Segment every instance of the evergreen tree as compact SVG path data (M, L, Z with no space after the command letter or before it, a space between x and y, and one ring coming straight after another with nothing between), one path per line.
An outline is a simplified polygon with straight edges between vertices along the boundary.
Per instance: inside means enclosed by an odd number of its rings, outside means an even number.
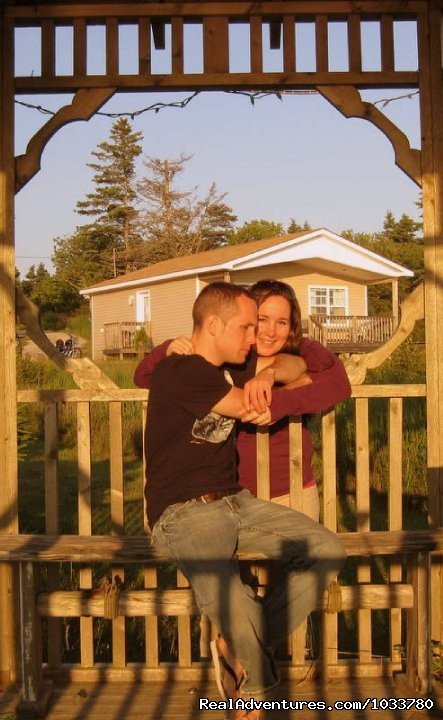
M142 136L141 132L133 132L129 123L125 118L120 118L112 126L108 140L101 142L92 154L97 160L87 164L94 171L93 180L95 187L94 191L87 193L85 199L77 202L76 210L81 215L88 216L95 219L92 223L79 226L71 236L56 239L53 261L57 271L62 273L64 279L75 287L81 287L90 282L96 282L112 275L115 266L117 274L136 268L137 264L140 239L137 233L137 219L135 179L135 161L142 151L140 143Z
M312 229L308 222L305 220L303 225L301 225L297 222L295 218L291 218L291 221L287 229L287 233L291 234L306 231L308 231Z
M179 190L177 186L178 179L184 171L186 164L191 158L182 154L178 159L164 160L157 158L149 158L144 162L149 174L138 183L139 198L141 203L140 218L140 234L144 241L143 254L145 264L204 251L224 244L236 218L231 209L224 201L226 194L220 194L213 182L205 196L199 198L196 187L192 190Z
M249 242L266 238L270 238L284 234L284 229L282 224L262 219L256 219L246 222L232 233L228 240L229 244L236 244Z

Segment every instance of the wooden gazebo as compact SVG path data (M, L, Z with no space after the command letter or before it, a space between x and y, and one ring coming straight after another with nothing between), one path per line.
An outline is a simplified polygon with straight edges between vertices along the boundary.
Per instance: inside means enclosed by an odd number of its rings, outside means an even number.
M337 615L327 615L323 625L323 648L318 665L323 677L381 678L404 669L411 695L431 692L430 640L443 643L443 387L443 0L271 0L260 2L195 0L191 2L93 0L88 2L3 0L0 9L0 396L3 402L0 417L0 687L20 684L22 715L44 715L48 678L66 677L72 681L169 682L187 680L203 692L210 669L192 648L190 617L197 609L182 576L171 590L157 590L157 559L149 552L145 536L125 536L122 446L122 403L131 399L145 408L144 392L117 390L88 361L60 359L39 328L32 310L15 291L14 232L14 197L39 170L41 153L53 134L66 123L89 119L115 92L139 91L315 89L344 115L369 120L392 141L397 165L423 190L425 282L405 303L399 328L386 347L348 361L355 403L357 497L354 532L342 533L350 555L359 558L355 584L342 589L343 609L354 609L358 615L358 651L349 663L339 658ZM45 403L45 469L46 535L19 535L18 508L17 402ZM429 512L429 529L407 532L402 525L402 402L410 397L426 397ZM78 535L61 535L58 512L59 490L57 406L73 402L78 414ZM16 314L50 357L73 372L79 391L16 391ZM370 525L369 440L369 398L385 397L389 406L389 476L387 530L372 532ZM92 535L90 403L109 404L110 448L110 504L112 535ZM144 563L144 589L123 591L112 623L112 662L98 666L94 658L93 618L107 614L103 595L93 590L93 564L112 563L112 573L124 579L124 563ZM379 364L409 334L416 320L424 317L426 330L427 385L363 385L366 368ZM422 149L411 149L405 135L375 106L361 99L361 88L419 89ZM14 95L66 92L75 95L30 139L25 155L14 157ZM323 522L336 530L336 445L334 411L323 416ZM37 28L41 35L41 74L14 76L14 32L23 27ZM418 70L397 70L395 63L395 23L410 20L417 30ZM229 27L239 21L249 27L250 70L241 74L230 72ZM138 72L128 76L119 73L119 28L123 23L138 27ZM128 662L125 644L125 616L145 617L145 661L135 666ZM73 667L62 664L61 617L80 617L81 660ZM374 657L371 635L371 609L384 608L390 613L390 654L382 662ZM178 616L178 662L163 663L158 650L159 617L163 615ZM316 70L306 73L298 70L295 25L308 22L314 26ZM345 23L348 41L348 70L339 72L329 70L329 24ZM88 75L88 25L103 25L106 39L106 72L102 75ZM203 40L202 74L185 73L184 27L188 22L199 26ZM362 25L370 19L380 28L380 70L365 71L362 56ZM298 680L308 674L304 630L290 638L286 675ZM73 40L72 75L56 74L57 27L69 27ZM280 72L263 71L263 25L269 25L271 47L282 47L283 66ZM171 32L171 73L151 74L151 45L165 48L167 29ZM57 562L80 563L78 589L62 590L58 585ZM295 508L300 484L299 422L293 420L292 497ZM392 557L387 584L374 583L368 558L381 554ZM266 436L261 437L260 493L266 497ZM35 569L47 562L46 586L40 593ZM44 655L38 641L42 617L46 618L47 638ZM174 717L174 713L160 713L157 706L151 717ZM71 717L90 717L84 708ZM405 637L405 657L400 649Z

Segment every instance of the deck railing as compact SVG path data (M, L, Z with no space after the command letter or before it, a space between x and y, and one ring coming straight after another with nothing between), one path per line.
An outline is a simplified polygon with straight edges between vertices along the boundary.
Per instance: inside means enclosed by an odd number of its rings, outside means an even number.
M155 675L173 666L192 678L197 663L209 655L205 644L212 631L203 625L207 640L197 642L196 604L181 573L159 569L155 563L140 563L140 539L146 529L143 494L143 461L125 456L124 439L129 432L141 434L148 401L144 390L115 390L94 392L83 390L20 390L18 403L44 403L44 456L41 462L44 479L44 527L30 529L48 535L48 554L40 558L71 560L63 565L47 564L45 591L38 595L37 612L48 623L44 656L51 671L69 670L71 677L118 672L119 677ZM411 525L411 518L404 518L403 453L404 444L403 415L404 401L423 403L425 385L402 385L394 386L357 386L346 407L347 431L336 429L344 407L325 413L321 419L321 446L319 450L323 524L335 531L338 523L352 555L371 555L370 542L358 538L375 536L372 530L391 530L394 536ZM322 660L314 661L306 650L306 629L295 631L284 653L287 672L296 677L304 676L311 663L320 662L333 674L378 675L401 668L407 639L402 613L412 605L416 592L410 573L418 570L407 566L402 552L384 561L377 557L375 565L368 556L353 560L344 576L343 606L352 612L324 616L321 634ZM374 423L385 423L387 470L385 489L371 487L371 452ZM301 422L292 418L290 428L291 456L291 503L297 509L301 491ZM99 587L104 577L124 583L118 616L105 621L103 591ZM258 494L269 498L267 434L264 430L258 436L259 467ZM77 468L67 461L63 442L67 412L76 414ZM118 536L130 543L132 535L134 567L108 563ZM73 532L71 550L63 553L53 538ZM97 426L106 427L107 448L93 436ZM369 411L373 402L384 405L384 421ZM385 540L374 554L393 555ZM377 636L377 627L382 624L388 642ZM317 640L311 642L311 655L318 655ZM91 542L83 557L81 550L89 535ZM31 491L23 475L23 495ZM345 462L351 463L346 472L337 469ZM356 638L349 645L350 627Z
M387 341L394 333L397 323L394 317L330 315L311 315L307 322L307 333L310 338L321 342L326 345L343 345L368 347L380 345Z
M135 351L135 337L137 332L142 329L145 329L148 336L150 335L150 322L145 322L126 321L120 322L104 323L104 352L114 352Z

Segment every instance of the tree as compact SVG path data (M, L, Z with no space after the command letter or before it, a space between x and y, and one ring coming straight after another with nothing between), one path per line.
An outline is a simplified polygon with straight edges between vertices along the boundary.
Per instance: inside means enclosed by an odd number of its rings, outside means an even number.
M396 220L392 212L388 210L386 214L383 227L383 232L379 235L397 243L423 243L422 237L417 237L417 233L422 230L422 224L414 220L406 214L402 215L399 221Z
M312 229L308 222L305 219L303 226L299 224L298 223L295 218L291 218L291 221L287 229L287 231L289 234L301 232L306 231L308 231Z
M77 202L76 211L81 215L95 218L92 223L79 226L71 236L56 239L53 260L57 272L61 271L64 279L75 287L82 287L90 281L96 282L112 275L115 265L116 275L137 268L138 251L141 240L136 231L138 212L136 207L137 195L135 187L135 161L142 151L140 143L142 133L132 131L130 124L125 118L119 118L112 126L109 139L101 142L92 154L97 160L87 164L94 171L93 180L95 190L86 194L85 199Z
M18 280L18 285L24 293L41 311L42 323L44 327L57 329L64 326L66 314L72 313L80 307L83 301L79 294L67 284L63 282L59 276L50 274L42 262L36 269L33 264L22 281Z
M217 186L213 182L205 196L199 197L196 188L189 190L179 190L177 186L178 180L191 156L182 155L177 159L167 160L151 157L144 162L149 174L137 184L141 204L139 232L144 242L143 253L144 261L150 263L203 251L225 244L236 218L231 209L224 201L226 194L218 193Z
M262 219L256 219L246 222L232 233L228 240L229 244L235 244L249 242L265 238L269 238L284 234L284 229L282 224Z

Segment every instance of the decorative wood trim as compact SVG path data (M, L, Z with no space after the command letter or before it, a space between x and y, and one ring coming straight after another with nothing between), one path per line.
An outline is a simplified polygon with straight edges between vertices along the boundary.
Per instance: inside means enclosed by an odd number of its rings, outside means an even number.
M396 165L406 173L417 185L421 187L421 152L416 149L412 149L405 134L376 107L371 103L362 100L359 91L354 87L342 86L331 87L317 86L317 90L335 107L346 117L360 118L367 120L379 128L390 141L394 149Z
M82 89L77 91L70 105L65 106L58 110L55 114L33 137L28 144L26 153L17 157L15 162L16 170L16 192L19 192L40 169L40 162L43 151L50 138L62 127L71 122L79 120L89 120L115 92L115 88L100 88L94 90Z
M393 353L412 332L417 321L424 318L424 290L422 282L404 301L401 305L401 320L394 334L386 343L376 350L370 353L359 355L355 354L344 360L344 364L351 384L362 384L366 376L367 370L377 367Z
M65 357L58 352L41 327L39 310L24 294L20 289L16 288L16 309L20 320L25 326L28 337L44 352L47 357L63 370L71 372L74 380L80 388L95 390L99 388L107 389L117 388L116 384L107 376L88 358L74 359ZM87 396L81 400L90 400Z

